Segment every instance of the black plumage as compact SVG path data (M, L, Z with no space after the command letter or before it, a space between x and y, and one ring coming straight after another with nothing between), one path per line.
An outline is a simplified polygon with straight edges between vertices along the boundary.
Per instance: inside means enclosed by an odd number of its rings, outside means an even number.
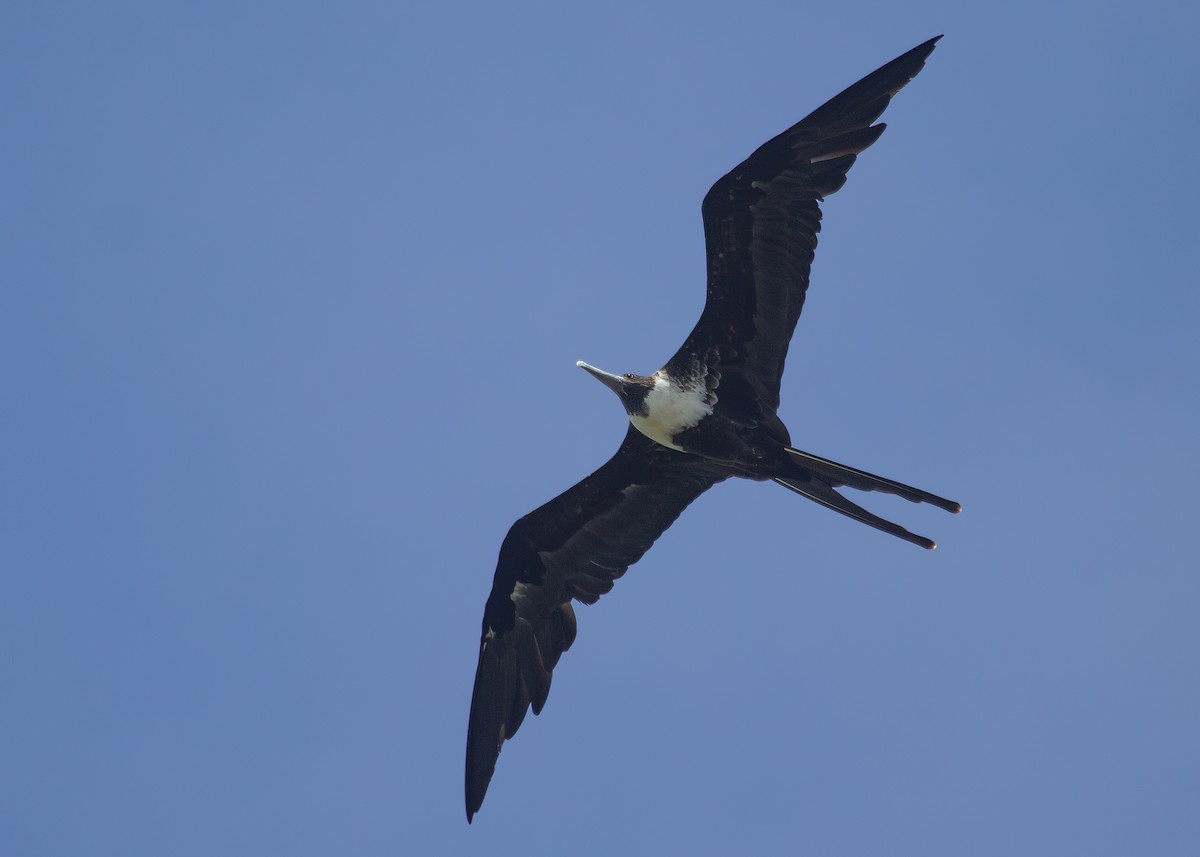
M530 707L537 715L546 701L554 666L576 637L573 600L593 604L641 556L693 500L714 484L731 477L773 480L830 508L926 548L934 543L861 509L833 489L841 486L888 493L958 512L953 501L792 448L788 430L778 416L780 381L790 340L802 309L821 220L820 200L841 188L857 155L877 140L886 126L873 124L897 92L919 72L935 45L935 37L877 70L762 146L712 187L702 205L707 255L707 302L700 319L678 352L654 376L612 375L581 364L620 396L632 423L620 448L607 463L566 492L515 522L502 544L492 590L486 605L468 730L465 792L468 821L481 805L503 742L516 733Z

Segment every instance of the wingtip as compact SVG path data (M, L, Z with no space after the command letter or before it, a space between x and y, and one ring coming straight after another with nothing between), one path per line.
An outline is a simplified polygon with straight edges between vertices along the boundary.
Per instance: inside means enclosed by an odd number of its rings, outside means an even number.
M910 55L921 55L922 62L929 57L939 41L943 38L944 34L940 34L927 40L914 48L910 51Z
M482 796L475 797L468 792L465 803L466 819L469 826L472 823L474 815L480 810L483 800Z
M471 792L469 783L466 795L465 808L466 819L469 826L472 823L474 815L478 812L482 804L482 796L475 797Z

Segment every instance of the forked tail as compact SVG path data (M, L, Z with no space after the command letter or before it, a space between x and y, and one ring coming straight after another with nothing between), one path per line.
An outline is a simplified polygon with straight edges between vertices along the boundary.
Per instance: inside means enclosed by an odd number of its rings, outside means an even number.
M897 495L910 501L930 503L953 513L961 511L960 504L933 494L798 450L787 447L787 454L800 470L800 474L776 477L775 481L796 492L847 516L927 549L934 549L936 545L932 540L912 533L898 525L874 515L841 495L834 488L844 486L865 491L877 491Z

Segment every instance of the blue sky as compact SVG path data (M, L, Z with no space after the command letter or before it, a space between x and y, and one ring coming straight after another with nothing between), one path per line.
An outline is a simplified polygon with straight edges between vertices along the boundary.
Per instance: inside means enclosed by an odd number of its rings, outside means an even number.
M465 854L1186 855L1200 838L1200 588L1195 537L1200 339L1195 13L1181 4L914 3L564 4L9 4L0 27L0 263L1 291L0 544L0 852L17 855ZM480 619L500 541L510 523L607 459L626 428L617 402L573 364L649 373L675 350L703 305L703 247L698 204L710 184L755 147L879 64L940 32L947 33L922 75L891 104L888 131L829 201L809 297L784 378L782 412L799 447L962 500L960 517L870 494L865 504L940 542L929 554L763 484L724 484L700 499L599 606L579 609L580 638L560 664L547 708L506 747L482 812L468 829L461 800L462 755Z

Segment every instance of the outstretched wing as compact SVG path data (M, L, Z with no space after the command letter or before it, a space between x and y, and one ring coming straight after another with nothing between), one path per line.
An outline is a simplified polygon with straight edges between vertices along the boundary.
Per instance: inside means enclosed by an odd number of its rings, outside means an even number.
M761 147L713 186L702 204L707 254L707 303L698 324L666 368L678 378L694 375L685 364L694 358L719 367L722 388L745 384L744 393L771 415L778 408L780 380L790 340L803 305L822 216L818 202L841 187L857 156L879 137L886 126L870 124L881 115L892 97L920 71L940 36L922 44L870 74Z
M571 599L593 604L640 557L694 499L712 485L732 475L719 465L658 445L630 426L622 446L606 464L564 493L514 523L501 546L493 587L484 611L481 645L471 706L466 755L465 797L468 821L481 805L503 742L516 733L530 705L537 715L547 698L553 667L575 638L576 626Z

